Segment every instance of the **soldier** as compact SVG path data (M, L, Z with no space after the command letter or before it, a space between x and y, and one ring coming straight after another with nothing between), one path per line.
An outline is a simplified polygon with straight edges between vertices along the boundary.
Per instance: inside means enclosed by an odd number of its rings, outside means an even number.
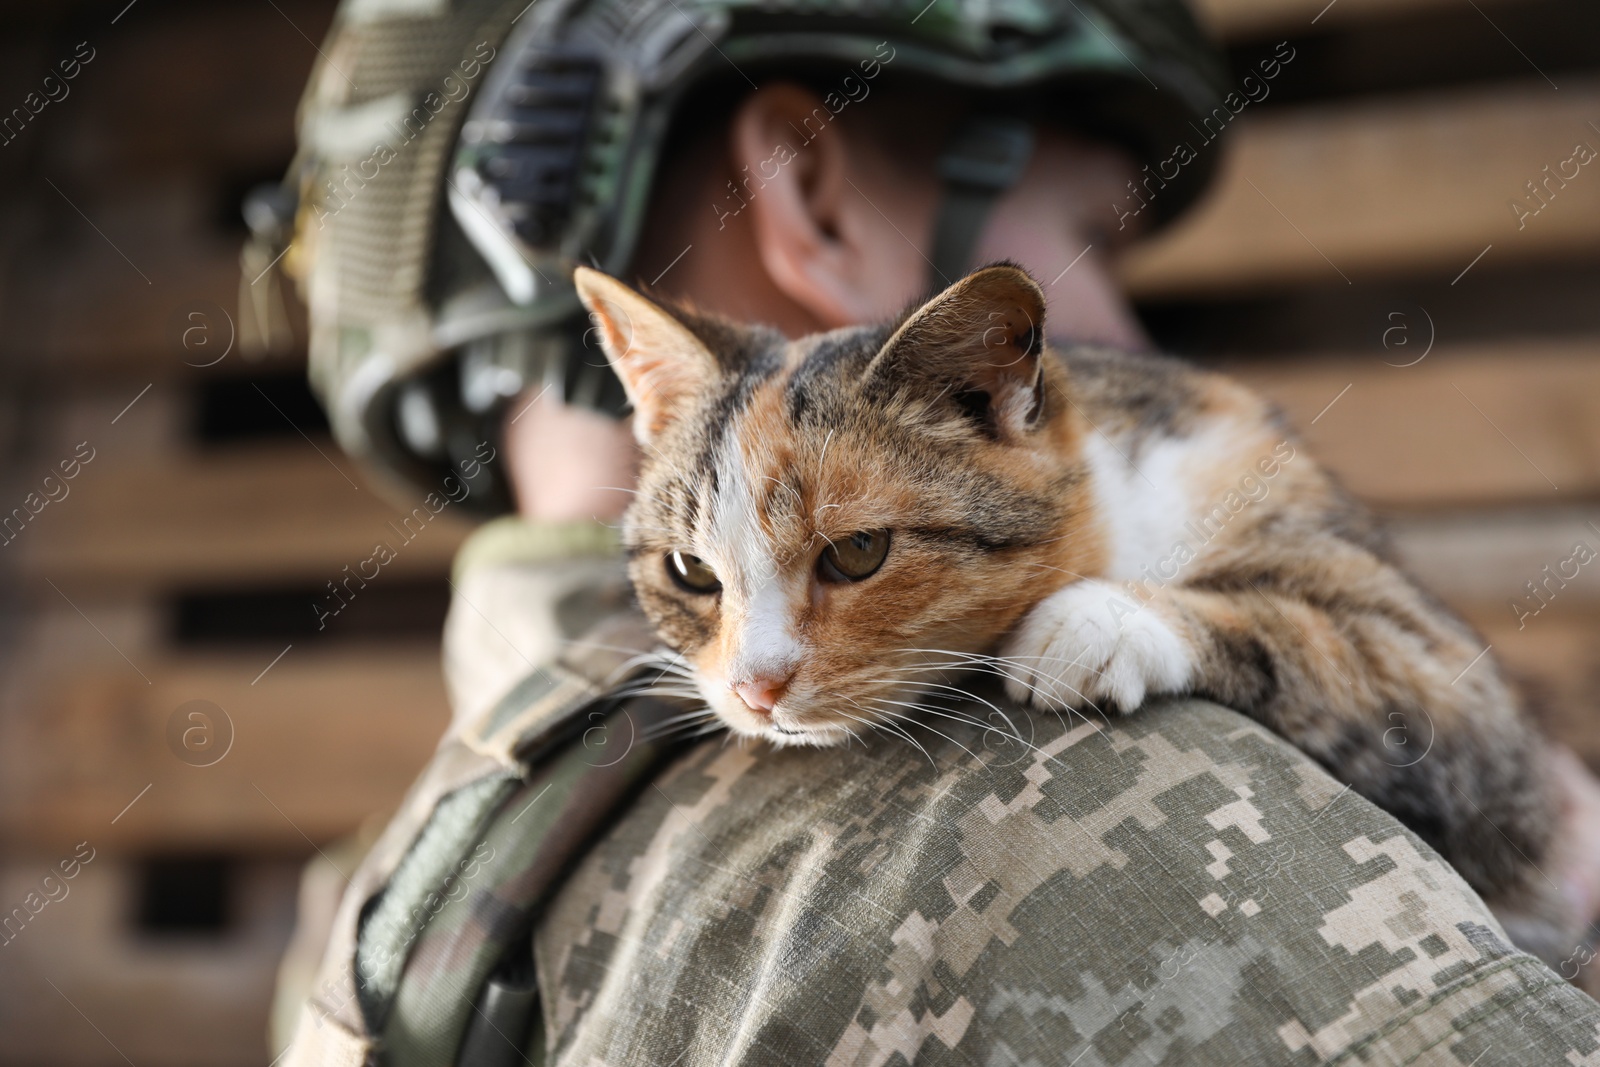
M930 726L917 747L878 736L843 749L770 751L674 733L675 707L630 668L651 637L629 603L613 532L634 465L618 388L591 345L567 276L586 260L708 309L801 332L877 318L975 262L1010 257L1047 279L1055 332L1137 348L1144 340L1108 272L1120 243L1180 211L1203 188L1217 149L1185 128L1227 100L1216 59L1177 3L1127 0L936 4L522 3L355 0L345 5L303 108L298 223L288 259L311 306L313 375L343 445L423 492L446 490L485 510L519 509L481 528L459 557L445 649L455 721L400 813L367 852L334 913L317 979L303 991L287 1064L1116 1063L1600 1063L1600 1007L1568 983L1593 955L1579 944L1553 969L1511 947L1503 928L1458 876L1405 829L1249 719L1202 701L1167 701L1115 722L1023 715ZM1593 855L1573 848L1551 872L1586 915L1597 911ZM1592 781L1564 754L1555 769L1570 786L1569 825L1600 811ZM257 210L264 241L288 236L287 211Z

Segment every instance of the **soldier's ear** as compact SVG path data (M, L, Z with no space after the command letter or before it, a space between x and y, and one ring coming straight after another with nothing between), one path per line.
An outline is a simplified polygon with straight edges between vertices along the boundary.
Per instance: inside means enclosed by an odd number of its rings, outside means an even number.
M989 433L1002 440L1016 440L1041 423L1045 403L1041 357L1043 351L1045 294L1023 268L1003 264L980 269L962 278L910 314L868 365L864 380L883 388L912 391L964 418L975 420Z
M633 430L640 443L648 443L714 383L717 361L701 340L666 310L612 277L580 265L574 272L574 285L595 326L604 352L623 384L634 409Z

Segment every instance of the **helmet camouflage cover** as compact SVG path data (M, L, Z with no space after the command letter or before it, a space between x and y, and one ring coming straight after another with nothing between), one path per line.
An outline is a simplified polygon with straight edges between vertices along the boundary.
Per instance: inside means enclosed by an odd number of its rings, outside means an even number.
M298 278L310 311L310 377L344 449L393 476L432 489L448 474L471 472L467 504L489 513L509 506L503 476L477 464L511 397L542 382L573 402L620 414L624 397L602 358L583 344L587 325L569 278L577 261L622 274L634 250L664 140L685 94L726 77L741 85L768 71L836 67L859 86L889 68L993 95L1026 93L1081 128L1124 144L1141 164L1161 161L1220 97L1221 60L1179 0L489 0L345 0L301 105L299 154L286 183L299 199L285 271ZM1194 198L1214 163L1205 155L1167 180L1157 208L1169 217Z

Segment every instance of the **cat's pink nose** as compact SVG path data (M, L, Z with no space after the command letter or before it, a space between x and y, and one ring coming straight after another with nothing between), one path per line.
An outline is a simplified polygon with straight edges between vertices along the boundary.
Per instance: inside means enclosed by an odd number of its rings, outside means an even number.
M765 676L755 678L750 681L734 685L733 689L750 710L763 714L770 714L792 679L792 674L781 678Z

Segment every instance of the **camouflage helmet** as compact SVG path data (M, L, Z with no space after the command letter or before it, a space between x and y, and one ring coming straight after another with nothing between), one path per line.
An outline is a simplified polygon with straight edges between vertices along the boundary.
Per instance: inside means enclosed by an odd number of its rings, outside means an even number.
M625 397L597 350L583 343L588 324L571 285L572 265L582 261L620 275L630 263L673 115L689 95L722 78L739 87L775 70L836 68L861 80L890 67L997 99L1025 94L1075 126L1123 144L1140 164L1156 165L1221 98L1222 61L1178 0L512 0L344 0L301 105L299 154L286 184L297 196L294 222L263 208L262 240L295 233L283 268L299 280L310 311L310 377L343 448L390 474L431 489L450 471L478 470L484 443L495 439L509 399L542 382L571 401L620 415ZM940 159L947 190L1001 188L1019 173L1029 142L999 118ZM1204 154L1165 181L1154 209L1167 218L1195 198L1215 162ZM503 477L491 464L469 481L468 504L489 513L510 504ZM969 211L966 237L935 233L935 258L969 247L978 222Z

